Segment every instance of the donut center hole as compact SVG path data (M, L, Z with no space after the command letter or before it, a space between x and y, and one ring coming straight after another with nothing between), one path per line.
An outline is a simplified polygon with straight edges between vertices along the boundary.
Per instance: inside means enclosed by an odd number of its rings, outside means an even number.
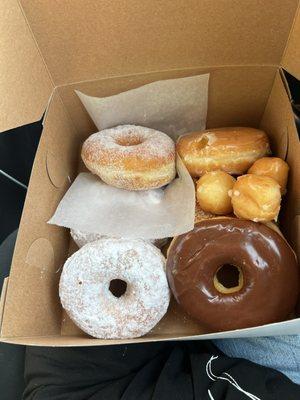
M214 285L216 289L220 292L225 294L237 292L242 288L243 284L243 275L242 270L238 267L234 265L230 264L223 264L217 271L214 277Z
M203 136L199 141L197 144L198 150L201 150L206 147L209 141L209 139L205 136Z
M124 281L120 279L114 279L110 281L109 290L113 295L115 297L119 298L124 295L127 289L127 283Z
M130 146L134 146L138 145L142 143L142 139L136 136L127 136L125 137L119 137L116 141L118 145L122 146L126 146L126 147Z

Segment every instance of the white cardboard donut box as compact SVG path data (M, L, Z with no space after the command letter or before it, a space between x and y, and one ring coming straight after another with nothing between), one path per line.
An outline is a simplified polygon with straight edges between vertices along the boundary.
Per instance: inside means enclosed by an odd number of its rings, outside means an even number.
M264 129L269 136L274 153L287 161L290 166L289 183L281 214L282 231L299 256L300 214L300 146L283 69L300 80L300 17L298 0L235 1L179 0L157 2L142 0L114 1L97 0L86 2L65 0L59 1L3 0L1 4L2 12L1 37L4 49L1 55L1 99L0 132L40 119L44 112L43 131L33 168L10 273L2 290L0 311L1 341L19 344L57 346L81 346L182 339L202 339L275 335L300 333L300 318L253 328L217 333L207 332L183 314L173 302L166 316L147 336L132 340L100 340L89 337L75 327L62 310L58 295L58 285L61 267L70 252L70 236L68 230L47 223L57 206L80 169L79 150L84 139L97 130L73 90L79 90L89 95L103 97L119 93L154 81L210 73L207 128L230 126L251 126Z

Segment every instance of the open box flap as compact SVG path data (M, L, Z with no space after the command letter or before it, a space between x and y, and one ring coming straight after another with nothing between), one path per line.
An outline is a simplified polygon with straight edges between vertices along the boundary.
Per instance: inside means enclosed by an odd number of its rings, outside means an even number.
M1 331L2 323L4 311L5 301L7 291L8 281L9 278L8 277L4 279L2 288L1 292L0 303L0 333Z
M61 323L61 309L58 294L58 285L60 269L66 259L69 240L68 231L46 224L56 208L58 202L69 186L73 176L71 171L76 170L79 141L76 131L63 106L58 93L54 90L49 109L45 118L43 131L34 163L30 182L24 206L13 257L8 288L6 295L1 331L1 336L19 336L24 331L30 331L30 336L35 336L44 330L49 335L54 335L60 333ZM60 140L53 140L53 132L59 133ZM39 203L39 207L31 207L37 198ZM38 310L39 318L33 316L34 310Z
M2 0L0 3L1 16L0 33L1 43L0 72L0 94L1 98L0 103L0 132L25 124L36 121L41 118L47 104L49 96L53 88L52 83L41 55L19 5L16 0Z
M298 0L269 0L262 2L247 0L229 5L227 1L212 2L208 0L188 0L183 4L181 0L155 1L140 0L116 1L112 3L106 0L94 1L75 1L67 0L58 2L23 0L3 0L1 4L2 12L0 37L2 38L1 103L0 132L39 119L44 111L53 87L69 83L100 78L133 74L152 71L234 65L279 65L296 12ZM282 64L294 74L300 59L299 51L295 53L297 31L296 26Z
M82 81L113 76L122 76L145 72L186 68L237 65L279 65L296 12L298 0L270 0L260 1L246 0L237 2L202 0L169 0L165 1L131 0L125 1L117 0L113 2L106 0L53 1L43 0L37 2L30 0L19 0L56 86Z
M287 190L286 196L284 196L281 210L280 219L285 224L281 224L281 228L285 236L296 252L299 260L300 258L299 238L300 230L299 218L300 212L300 188L299 184L300 176L300 144L299 140L293 112L283 81L279 72L277 72L271 92L263 115L261 121L260 128L266 131L271 141L271 145L273 152L286 161L290 168Z
M282 63L283 68L287 70L288 72L299 80L300 80L300 3L298 9L298 10L293 24L287 44L285 51L283 56Z

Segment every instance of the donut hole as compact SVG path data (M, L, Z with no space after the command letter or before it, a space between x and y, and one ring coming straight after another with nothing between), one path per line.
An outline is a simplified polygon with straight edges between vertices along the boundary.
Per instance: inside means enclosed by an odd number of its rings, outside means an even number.
M126 146L126 147L139 145L140 144L143 142L141 138L137 136L127 136L123 137L119 137L116 141L117 144L121 146Z
M209 141L208 137L204 136L198 141L197 146L198 150L201 150L206 147Z
M228 294L238 292L243 286L243 275L242 270L238 267L234 265L230 264L224 264L218 269L214 276L214 285L217 290L221 293Z
M124 281L120 279L113 279L112 281L111 279L109 286L109 290L112 294L115 297L119 298L124 295L127 289L127 283Z

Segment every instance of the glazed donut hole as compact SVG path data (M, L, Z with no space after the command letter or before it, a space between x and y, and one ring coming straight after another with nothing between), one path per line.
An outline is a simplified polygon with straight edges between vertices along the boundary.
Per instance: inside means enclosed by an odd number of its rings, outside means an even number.
M220 170L205 173L197 182L196 193L197 200L199 205L203 211L214 214L219 215L223 215L230 214L232 211L231 199L228 193L234 187L235 180L232 176L225 172Z
M213 278L213 283L215 288L219 293L224 294L230 294L238 292L243 288L244 284L244 280L243 273L240 267L230 264L224 264L218 268Z
M274 220L276 221L279 213L281 200L280 185L273 179L266 176L263 176L248 174L239 177L234 185L231 193L231 197L234 214L239 218L247 219L256 222L270 221Z
M288 177L289 167L287 163L280 158L276 157L264 157L254 162L254 163L250 168L247 173L256 175L265 176L272 178L277 181L280 186L281 194L285 194Z

